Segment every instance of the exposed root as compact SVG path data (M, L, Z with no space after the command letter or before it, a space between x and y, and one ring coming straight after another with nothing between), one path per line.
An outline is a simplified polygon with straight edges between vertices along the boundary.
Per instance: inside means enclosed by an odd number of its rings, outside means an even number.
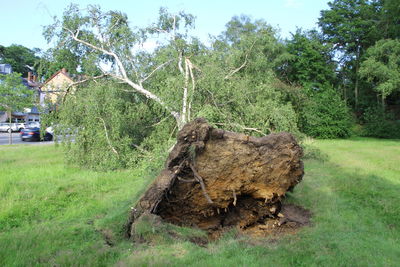
M192 183L198 181L195 179L184 179L178 176L177 175L178 180L186 183Z
M209 196L207 192L202 178L197 172L193 165L191 163L189 164L195 178L200 184L203 194L209 204L213 204L214 203Z
M234 201L233 200L233 205L236 206L237 199L236 194L234 189L232 189Z

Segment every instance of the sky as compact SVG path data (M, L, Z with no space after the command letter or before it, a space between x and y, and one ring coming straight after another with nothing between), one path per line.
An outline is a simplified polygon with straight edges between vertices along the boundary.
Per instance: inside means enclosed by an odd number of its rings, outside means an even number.
M118 10L126 13L132 26L146 26L155 21L160 7L167 7L170 12L184 11L193 14L196 18L196 28L190 33L206 43L209 35L219 35L225 28L226 23L234 16L243 14L248 15L253 19L263 19L272 26L280 29L280 37L289 38L291 33L295 32L297 27L305 29L315 28L321 10L328 9L328 0L199 0L83 0L0 0L0 15L1 19L0 34L0 45L6 46L17 44L32 48L46 49L50 47L42 36L43 26L51 24L54 16L60 17L67 6L71 3L77 3L82 9L88 5L99 5L103 11Z

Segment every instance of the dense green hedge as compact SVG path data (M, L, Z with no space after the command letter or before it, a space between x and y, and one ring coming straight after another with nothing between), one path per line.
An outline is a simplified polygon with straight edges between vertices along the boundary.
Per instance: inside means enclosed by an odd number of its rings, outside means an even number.
M350 136L353 123L349 110L345 102L341 98L337 92L332 89L327 89L323 91L314 93L304 105L300 115L300 130L304 133L312 137L325 139L326 138L345 138Z
M372 107L367 109L363 116L363 122L364 120L363 128L361 134L362 136L384 138L400 138L400 122L395 120L394 115L391 113L382 109L382 107Z

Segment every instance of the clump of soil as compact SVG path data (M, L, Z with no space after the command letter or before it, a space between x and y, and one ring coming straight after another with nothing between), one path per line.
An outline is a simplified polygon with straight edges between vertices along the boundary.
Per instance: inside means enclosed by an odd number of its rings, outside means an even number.
M304 173L301 158L303 154L302 150L292 135L288 133L280 133L258 138L239 133L235 133L213 128L203 119L199 118L184 126L178 134L178 139L166 162L165 168L159 175L132 210L128 223L127 232L130 237L134 234L135 222L143 214L153 214L159 216L162 220L176 225L197 227L210 232L219 232L225 228L237 227L244 232L267 231L276 227L291 227L295 225L307 225L309 216L302 216L299 208L291 205L282 206L281 201L285 194L301 181Z

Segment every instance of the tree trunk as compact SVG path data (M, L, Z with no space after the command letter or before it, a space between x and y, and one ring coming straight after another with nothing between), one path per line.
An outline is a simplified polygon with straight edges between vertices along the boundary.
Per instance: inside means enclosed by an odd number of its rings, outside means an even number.
M9 116L9 122L10 126L9 131L9 145L13 144L12 143L12 134L11 123L12 119L11 117L12 115L11 110L8 112Z
M357 47L355 67L355 85L354 89L355 103L355 108L357 111L358 106L359 90L359 74L358 76L359 69L360 51L361 47L358 45Z
M358 69L358 63L355 64L357 64L356 69L355 77L356 76L354 91L355 101L355 108L357 111L358 104L359 90L358 86L359 88L359 84Z

